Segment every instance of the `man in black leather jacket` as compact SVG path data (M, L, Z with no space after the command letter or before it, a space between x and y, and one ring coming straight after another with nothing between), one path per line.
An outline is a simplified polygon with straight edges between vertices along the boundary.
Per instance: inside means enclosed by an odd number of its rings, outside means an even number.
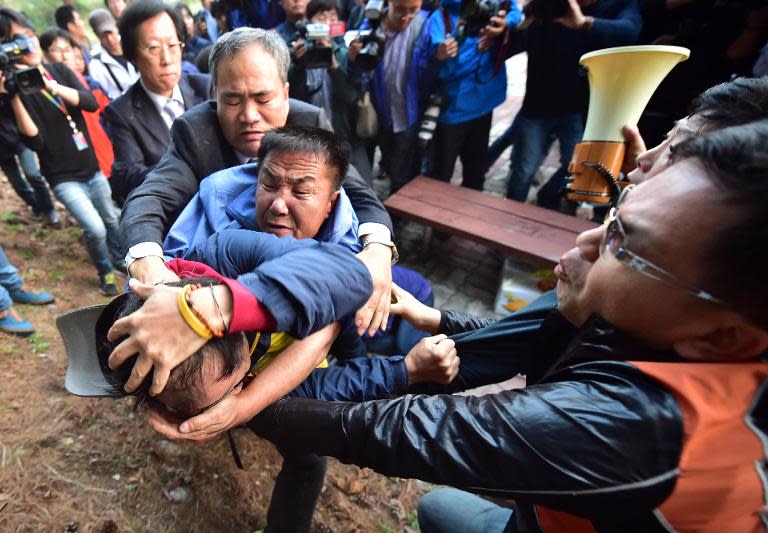
M521 372L535 366L525 389L478 397L407 396L402 399L355 404L284 400L255 418L251 428L280 445L331 456L390 475L414 477L515 500L508 531L667 531L672 530L751 531L763 528L765 438L768 427L763 410L768 366L759 359L768 351L768 298L763 287L748 286L740 280L759 277L766 260L766 214L761 202L768 190L768 121L707 132L676 145L672 164L625 195L609 224L580 235L575 249L565 254L557 268L559 312L547 318L528 340L508 351L502 333L496 337L496 352L503 352ZM563 351L551 344L554 337L572 336ZM581 327L563 329L563 318Z

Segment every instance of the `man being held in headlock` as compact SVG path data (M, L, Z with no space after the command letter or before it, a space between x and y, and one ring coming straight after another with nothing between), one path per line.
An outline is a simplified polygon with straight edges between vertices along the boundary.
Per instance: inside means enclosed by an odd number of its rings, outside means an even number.
M441 336L424 339L405 357L362 359L314 373L307 378L304 362L288 353L286 335L261 336L251 356L260 372L241 393L232 394L209 410L174 408L176 417L169 418L161 412L151 411L150 422L162 434L170 438L204 440L245 422L263 407L262 402L297 389L294 394L331 399L353 398L358 399L402 394L408 386L421 380L449 382L459 369L452 343ZM309 239L297 240L243 230L224 230L192 249L190 256L214 267L224 275L233 277L249 270L253 262L238 259L244 252L246 259L265 255L256 244L266 240L284 246L268 256L272 261L261 266L259 278L266 276L284 290L302 279L318 280L313 288L292 295L289 302L301 309L305 306L322 307L324 299L334 291L346 291L354 295L359 288L349 288L358 282L354 271L346 275L351 254L343 261L333 264L333 257L323 261L282 253L289 245L338 246ZM305 531L309 529L316 499L323 484L325 461L314 456L285 454L283 467L276 481L267 518L269 531ZM156 328L150 335L161 344L172 341L174 349L184 346L184 357L199 348L204 340L195 336L180 318L177 303L178 290L160 286L151 287L132 281L132 288L148 302L135 313L115 323L110 339L124 336L133 327L135 331L147 331L147 325ZM231 309L226 298L219 298L224 320L228 320L230 309L234 310L236 328L230 325L230 331L264 329L240 326L238 316L253 314L254 305L233 300ZM217 324L215 303L205 290L192 292L192 298L201 293L202 302L193 304ZM126 358L138 352L135 335L115 347L116 357ZM313 367L323 360L328 347L320 347L312 340L304 357L311 360ZM123 383L132 390L144 380L148 370L140 358L128 371L139 376L138 380ZM276 330L297 337L310 333L306 327L297 336L286 323L276 323ZM338 302L326 307L339 319L349 308ZM276 318L290 310L284 304L278 314L269 302L258 296ZM243 251L222 245L232 239L235 234ZM208 389L220 392L210 380L195 393ZM210 397L201 393L193 403L197 406ZM337 325L332 324L319 332L329 329L333 337L338 331ZM186 422L176 418L185 415L196 415ZM159 371L157 366L152 379L157 384ZM316 334L292 345L310 341ZM283 362L283 370L276 366L279 359ZM179 269L172 269L176 275L183 276ZM326 315L325 324L334 319Z
M181 420L200 414L230 395L239 396L243 384L248 383L269 364L286 335L302 337L350 314L371 293L370 275L362 264L339 246L287 239L240 230L227 230L215 235L191 254L207 263L176 259L166 265L182 279L158 290L175 296L178 310L182 307L179 292L188 291L183 297L187 307L198 321L191 320L200 339L194 338L195 345L205 342L192 356L172 371L165 389L157 398L165 416ZM451 342L445 342L432 359L426 352L409 354L406 358L369 358L330 367L322 363L291 395L315 398L361 400L402 394L408 385L423 379L447 382L457 372L458 364ZM110 351L124 338L107 341L107 332L115 321L138 310L145 303L137 293L127 293L112 301L97 323L97 344L101 367L105 368ZM120 393L134 365L134 359L105 376L116 388L109 393ZM140 399L148 397L151 378L140 384L137 394ZM223 275L206 264L216 265Z

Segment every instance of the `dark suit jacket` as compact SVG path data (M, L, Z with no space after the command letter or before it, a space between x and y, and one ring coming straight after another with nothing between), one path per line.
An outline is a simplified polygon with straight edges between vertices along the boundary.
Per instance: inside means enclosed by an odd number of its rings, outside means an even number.
M156 242L162 245L164 236L181 211L198 190L200 181L214 172L239 164L233 149L224 138L217 118L215 101L209 101L198 105L176 119L171 129L171 142L166 152L141 185L131 192L123 208L120 225L120 238L124 251L139 242ZM375 194L351 165L343 186L361 222L374 222L384 224L392 231L392 224L388 214ZM286 125L292 126L321 127L328 130L333 130L322 109L291 98Z
M115 158L112 168L111 184L113 198L121 206L130 192L142 183L147 174L162 157L170 141L169 131L159 112L138 80L122 95L116 99L105 109L104 116L111 132ZM210 77L206 74L193 74L183 73L179 85L186 110L210 98Z

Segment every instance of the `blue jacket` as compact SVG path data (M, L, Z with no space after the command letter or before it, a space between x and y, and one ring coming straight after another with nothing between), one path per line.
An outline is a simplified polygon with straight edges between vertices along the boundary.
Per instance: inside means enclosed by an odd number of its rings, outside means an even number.
M405 97L409 127L420 120L423 105L430 93L437 67L436 61L433 60L434 54L430 55L429 33L427 29L428 12L422 9L410 24L415 25L415 37L409 45L412 49L409 54L407 84ZM380 123L388 129L393 128L383 62L380 61L375 68L373 74L368 81L373 103L378 115ZM367 29L371 26L366 18L361 29ZM350 69L354 72L354 66L350 63Z
M215 234L190 250L189 259L206 264L225 277L235 279L244 286L268 309L275 319L277 331L284 331L297 338L302 338L356 310L369 298L372 288L371 277L365 265L341 246L329 243L320 243L311 239L279 238L271 234L242 230L227 230Z
M494 75L499 51L498 45L482 53L477 50L478 37L468 37L460 44L457 57L445 60L440 66L438 77L441 92L446 104L439 118L439 123L452 124L467 122L478 118L490 112L505 100L507 83L506 71L502 62L499 72ZM452 28L446 29L442 12L439 8L431 14L427 22L430 44L430 57L434 58L437 52L437 48L445 39L447 33L455 34L459 20L460 0L443 0L442 5L451 21ZM514 1L511 1L506 18L508 28L514 28L520 21L521 15Z
M258 184L258 162L219 171L201 181L199 190L181 213L171 228L163 244L164 253L170 257L188 258L190 251L208 240L211 235L224 229L247 229L257 231L255 197ZM359 222L349 199L342 187L334 209L315 237L316 241L338 243L354 252L359 251L358 230Z
M226 230L216 234L189 253L192 258L209 266L224 276L236 279L269 309L276 321L276 328L298 338L303 337L356 310L366 301L372 289L372 281L365 265L339 245L319 242L311 239L278 238L274 235L243 230ZM393 396L404 393L408 386L408 371L403 356L360 358L327 368L316 369L288 396L320 399L334 401L362 401ZM310 263L314 268L305 268Z
M279 0L248 0L239 8L229 10L227 16L228 28L249 27L268 29L272 29L285 20L285 13L283 9L282 4Z

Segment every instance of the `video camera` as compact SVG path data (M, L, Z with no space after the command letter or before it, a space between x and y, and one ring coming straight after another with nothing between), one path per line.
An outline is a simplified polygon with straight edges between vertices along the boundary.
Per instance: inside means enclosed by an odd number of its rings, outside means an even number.
M346 27L345 22L339 22L331 24L317 24L300 21L296 23L297 35L304 40L305 53L300 60L306 69L319 68L330 68L332 65L332 47L319 45L317 41L325 40L344 35Z
M460 37L477 37L483 28L490 24L491 18L497 14L501 9L501 3L497 0L462 0L460 11L460 19L464 22L463 27L463 35Z
M364 12L366 18L368 19L370 28L365 30L360 30L357 35L356 39L362 43L362 48L356 57L354 62L357 67L363 70L373 70L383 56L384 46L386 39L381 23L382 16L385 3L384 0L368 0Z
M5 89L10 95L14 95L20 92L25 93L35 92L45 87L41 72L36 67L21 69L14 68L10 65L35 49L32 41L24 35L18 34L14 34L11 41L0 44L0 70L5 78Z

